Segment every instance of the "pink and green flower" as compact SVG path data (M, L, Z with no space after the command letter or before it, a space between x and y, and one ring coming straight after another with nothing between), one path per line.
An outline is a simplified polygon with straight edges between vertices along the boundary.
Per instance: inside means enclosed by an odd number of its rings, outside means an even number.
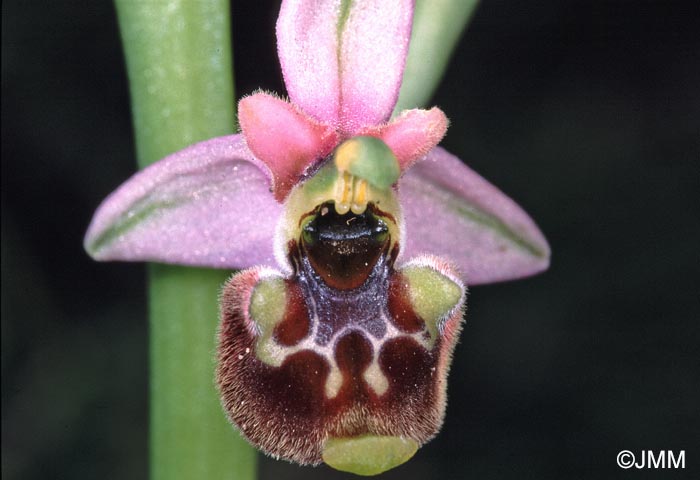
M86 249L98 260L149 261L240 270L224 285L221 296L217 382L225 411L247 439L267 453L303 464L327 463L341 469L370 475L402 463L438 432L444 418L448 369L463 319L466 286L525 277L548 268L550 247L536 225L517 204L438 145L449 124L441 109L403 111L391 119L401 84L411 31L413 2L408 0L284 0L277 24L278 51L290 101L262 91L241 99L239 107L240 134L211 139L177 152L136 174L109 197L97 211L85 239Z

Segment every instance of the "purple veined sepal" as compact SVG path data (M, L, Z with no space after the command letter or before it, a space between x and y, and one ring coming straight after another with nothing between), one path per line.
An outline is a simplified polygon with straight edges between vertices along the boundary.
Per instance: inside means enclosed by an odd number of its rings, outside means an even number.
M399 184L399 198L405 218L407 232L405 250L408 257L427 252L450 259L458 268L469 286L516 279L534 275L547 269L550 262L550 247L545 237L532 219L518 204L481 176L468 167L464 162L441 147L435 147L425 158L418 162L401 177Z
M241 134L215 138L195 144L175 153L135 174L104 200L95 213L84 240L85 248L94 259L105 261L149 261L194 266L235 269L274 263L272 235L283 206L270 195L270 174L266 167L251 154Z

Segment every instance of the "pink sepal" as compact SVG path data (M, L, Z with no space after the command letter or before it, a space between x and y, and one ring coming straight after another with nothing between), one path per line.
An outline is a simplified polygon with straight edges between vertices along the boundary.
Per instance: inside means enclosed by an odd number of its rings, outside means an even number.
M291 101L317 120L334 126L346 137L352 136L367 125L376 125L387 121L396 103L402 79L411 32L414 4L413 0L367 0L351 2L344 13L342 0L285 0L282 4L277 24L278 52L287 89Z
M185 265L235 269L274 263L273 238L275 225L283 207L270 194L269 173L264 165L254 158L240 134L211 139L191 146L165 158L134 175L109 196L96 211L85 238L85 248L96 260L149 261Z
M545 270L549 266L550 250L548 243L535 223L521 207L485 179L469 168L459 159L439 147L430 152L425 160L418 162L404 174L399 182L399 194L405 221L406 238L404 258L410 258L422 253L429 253L450 259L457 266L468 285L488 283L525 277Z

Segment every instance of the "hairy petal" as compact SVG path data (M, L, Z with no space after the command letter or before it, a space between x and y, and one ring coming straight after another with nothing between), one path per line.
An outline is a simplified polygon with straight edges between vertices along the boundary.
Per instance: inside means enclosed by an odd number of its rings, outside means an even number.
M426 158L407 171L399 182L399 192L404 214L406 229L406 244L404 258L427 252L448 258L457 265L468 284L473 285L520 278L544 271L549 265L550 250L548 243L531 218L512 200L444 149L437 147Z
M239 122L248 147L256 157L265 163L273 175L272 188L276 199L281 202L297 182L307 167L330 153L338 142L338 136L333 128L317 123L302 112L295 106L272 95L264 93L258 93L242 99L239 104Z
M277 25L278 52L288 92L292 101L317 120L334 125L348 136L354 135L362 126L382 123L388 120L398 97L410 38L414 2L409 0L284 0Z
M364 129L363 134L379 137L389 146L397 158L401 170L405 171L434 148L443 138L449 125L449 121L443 112L438 107L434 107L429 110L416 109L404 111L389 123L384 125Z
M86 250L97 260L151 261L185 265L236 269L274 262L272 247L275 223L283 207L269 193L270 175L264 165L254 158L240 135L232 135L201 142L171 155L136 174L108 197L98 209L87 232L84 243Z

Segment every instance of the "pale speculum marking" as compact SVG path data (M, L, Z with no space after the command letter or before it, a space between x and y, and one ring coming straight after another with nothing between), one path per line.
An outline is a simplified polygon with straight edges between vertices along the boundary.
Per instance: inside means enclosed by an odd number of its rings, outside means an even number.
M325 395L329 400L336 397L345 380L336 360L336 347L339 341L352 332L357 332L371 344L372 356L371 361L362 374L362 378L379 397L388 391L389 381L379 365L379 354L384 344L396 338L410 338L427 350L431 349L434 343L427 328L415 333L408 334L400 331L391 319L386 306L372 301L375 297L369 299L354 298L350 295L332 299L306 296L310 319L308 334L295 345L287 346L280 344L273 335L263 335L257 345L258 351L265 354L257 356L263 361L273 366L280 366L287 357L300 351L310 350L323 357L329 366L329 373L325 385ZM333 303L337 309L339 303L346 307L352 301L354 308L347 310L355 313L362 312L358 322L351 315L338 318L328 327L329 323L324 323L320 320L328 315L328 310L322 309L325 302Z

